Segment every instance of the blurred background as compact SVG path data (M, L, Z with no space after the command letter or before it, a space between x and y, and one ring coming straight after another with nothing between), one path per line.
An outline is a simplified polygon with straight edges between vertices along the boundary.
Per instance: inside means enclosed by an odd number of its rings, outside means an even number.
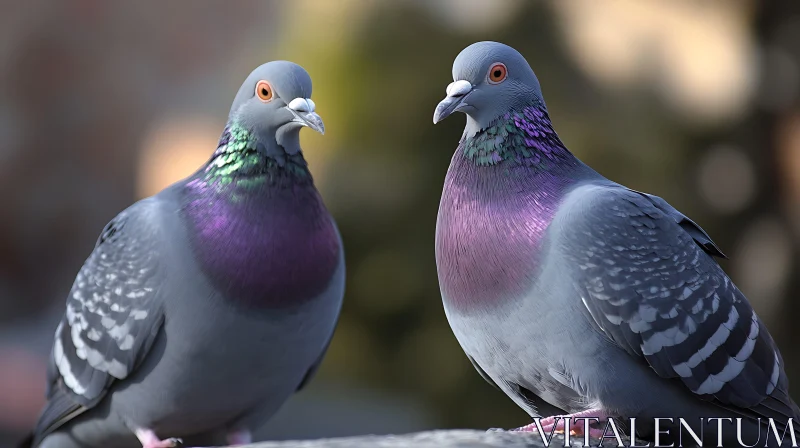
M347 294L339 326L320 373L309 388L291 400L263 432L263 437L286 438L414 431L438 427L511 427L529 423L528 416L476 374L452 335L442 310L434 260L434 228L443 179L465 120L460 115L433 127L431 115L451 79L451 62L461 49L478 40L499 40L521 50L538 74L556 130L572 152L607 176L630 187L660 195L703 226L731 258L722 263L762 317L782 349L795 398L800 398L800 274L800 1L494 0L376 0L214 1L0 0L0 367L0 446L7 446L32 426L43 402L46 356L71 283L105 223L128 205L195 171L212 154L239 85L255 66L272 59L289 59L306 67L314 81L314 99L327 127L326 136L302 132L303 146L318 185L344 236L348 268Z

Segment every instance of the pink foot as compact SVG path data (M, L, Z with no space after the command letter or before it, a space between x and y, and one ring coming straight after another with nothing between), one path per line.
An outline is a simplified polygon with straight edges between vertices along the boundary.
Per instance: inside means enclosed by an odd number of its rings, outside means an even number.
M226 437L228 445L235 446L248 444L252 443L252 434L247 430L236 430L228 433ZM192 448L214 448L212 447L189 447Z
M142 446L142 448L173 448L182 444L182 440L178 438L170 438L162 440L158 438L152 430L142 429L134 431Z
M230 432L227 436L227 440L230 445L242 445L252 443L252 434L247 430L237 430L239 431Z
M547 417L539 421L543 433L548 435L556 431L565 431L564 424L567 418L571 419L569 429L576 434L583 435L585 427L585 421L590 425L599 421L605 421L608 417L603 410L597 409L589 409L589 410L567 415ZM535 422L512 430L510 431L531 432L539 431ZM589 427L589 433L590 437L602 439L604 432L603 430ZM582 418L589 418L588 422Z

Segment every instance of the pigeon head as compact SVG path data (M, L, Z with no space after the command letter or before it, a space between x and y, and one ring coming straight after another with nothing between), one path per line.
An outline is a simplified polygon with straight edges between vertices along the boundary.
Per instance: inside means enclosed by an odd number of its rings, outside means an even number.
M510 111L515 110L521 111L524 107L536 104L544 106L539 82L527 61L520 53L511 47L501 43L486 41L475 43L462 50L454 61L452 72L454 81L447 86L447 97L437 105L433 119L434 125L455 112L464 112L467 116L467 132L472 134L488 126L493 120Z
M312 84L309 74L299 65L286 61L272 61L259 66L249 75L240 88L235 98L230 111L229 120L243 126L262 139L268 140L273 137L277 143L285 148L299 148L299 130L303 127L308 127L324 134L324 125L320 117L315 111L315 103L311 100Z

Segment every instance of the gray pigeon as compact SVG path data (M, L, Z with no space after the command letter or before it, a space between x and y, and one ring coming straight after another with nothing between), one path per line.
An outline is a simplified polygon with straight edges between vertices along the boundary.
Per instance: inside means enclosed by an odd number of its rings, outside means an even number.
M467 124L445 179L436 228L436 262L445 312L456 338L477 369L533 417L541 415L536 405L544 401L549 412L600 418L637 418L636 433L651 438L655 417L682 418L696 431L703 429L706 443L716 445L719 420L699 420L703 418L733 418L721 421L724 446L737 446L735 420L741 418L742 440L749 445L759 439L764 447L771 418L781 434L800 412L788 394L788 384L780 351L749 303L713 258L725 257L705 231L659 197L634 191L601 176L569 152L553 129L537 78L523 56L511 47L496 42L479 42L464 49L455 60L446 98L435 108L434 124L456 111L466 113ZM661 439L678 441L680 421L660 421ZM546 433L562 425L564 420L552 418L541 421ZM691 436L683 429L683 444Z
M28 445L43 447L173 447L183 440L205 444L250 442L250 432L269 419L292 394L308 383L324 355L338 318L344 291L343 247L337 228L316 189L299 144L299 131L304 126L324 133L323 123L315 111L310 77L302 67L284 60L258 66L246 79L235 98L225 130L211 159L193 175L124 210L104 228L90 256L78 273L67 300L65 315L57 328L48 371L47 402Z

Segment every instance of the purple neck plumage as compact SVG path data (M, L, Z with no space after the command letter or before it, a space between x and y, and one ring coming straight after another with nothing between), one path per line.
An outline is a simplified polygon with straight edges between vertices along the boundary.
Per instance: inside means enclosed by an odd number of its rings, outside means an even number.
M463 139L453 157L445 181L437 222L436 253L441 289L446 304L462 311L522 295L532 286L537 273L537 262L545 233L563 196L575 183L579 173L590 170L567 150L553 129L547 111L541 106L530 106L519 112L509 112L475 135Z
M217 290L228 299L249 307L290 307L319 296L328 285L338 265L340 251L338 233L315 187L302 154L284 155L279 159L267 155L261 142L244 128L233 124L225 129L217 150L207 165L190 178L183 188L183 213L189 225L192 245L201 267Z

